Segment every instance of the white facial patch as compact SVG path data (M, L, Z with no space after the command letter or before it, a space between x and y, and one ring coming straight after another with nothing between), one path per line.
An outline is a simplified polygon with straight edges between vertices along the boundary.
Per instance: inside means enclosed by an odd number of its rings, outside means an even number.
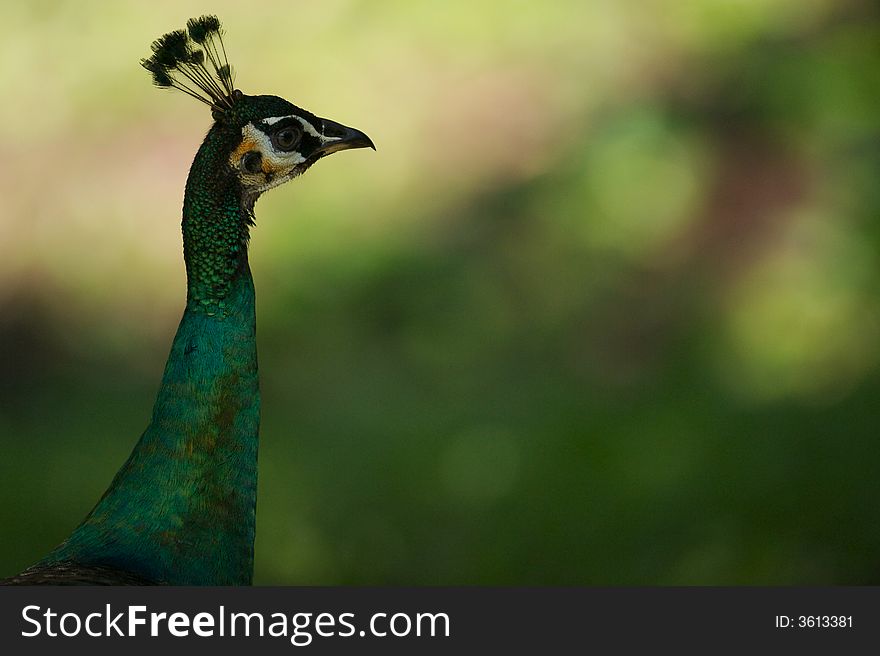
M295 118L302 126L304 131L308 134L319 139L322 143L327 143L339 140L342 137L327 137L317 131L313 125L298 115L290 115L288 116L270 117L262 120L263 123L268 126L272 126L282 120L289 118Z
M291 168L297 164L304 162L305 158L297 151L281 152L275 150L268 135L254 126L250 122L242 128L242 144L247 143L252 143L255 147L251 149L261 152L264 162L269 162L273 169Z
M242 141L230 156L229 165L237 171L243 183L253 191L259 193L288 181L294 176L293 168L306 161L305 157L297 151L281 152L275 150L268 135L249 122L242 129ZM258 152L261 156L261 170L257 172L246 171L242 167L242 160L248 152Z

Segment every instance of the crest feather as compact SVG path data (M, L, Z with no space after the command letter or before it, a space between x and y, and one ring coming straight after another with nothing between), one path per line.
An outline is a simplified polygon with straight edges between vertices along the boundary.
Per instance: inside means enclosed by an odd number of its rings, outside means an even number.
M160 37L151 44L152 56L148 59L142 59L140 63L151 75L155 85L164 88L175 88L221 112L232 107L237 97L234 88L232 70L228 63L222 39L222 26L217 16L208 15L188 20L186 29L175 30Z

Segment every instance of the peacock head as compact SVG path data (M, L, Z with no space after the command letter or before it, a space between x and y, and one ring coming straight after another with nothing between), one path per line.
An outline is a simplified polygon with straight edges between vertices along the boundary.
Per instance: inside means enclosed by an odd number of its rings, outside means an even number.
M248 96L234 87L232 70L227 61L220 20L215 16L204 16L188 20L186 30L177 30L164 35L152 43L153 56L140 62L152 75L153 81L159 87L177 89L209 106L215 121L214 129L221 135L223 166L227 174L237 177L244 197L254 200L262 193L300 175L321 158L332 153L354 148L375 147L370 138L363 132L317 116L277 96L265 95Z

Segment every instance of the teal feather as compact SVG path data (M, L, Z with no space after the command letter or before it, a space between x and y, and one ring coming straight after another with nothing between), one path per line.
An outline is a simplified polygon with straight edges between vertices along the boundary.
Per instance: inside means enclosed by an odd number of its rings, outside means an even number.
M235 183L216 184L216 171L230 135L215 125L194 160L186 190L183 215L184 252L188 273L188 303L172 346L150 423L132 454L97 505L72 535L43 561L43 565L67 561L115 566L158 582L186 585L249 585L252 577L260 403L255 335L254 289L247 259L245 213Z

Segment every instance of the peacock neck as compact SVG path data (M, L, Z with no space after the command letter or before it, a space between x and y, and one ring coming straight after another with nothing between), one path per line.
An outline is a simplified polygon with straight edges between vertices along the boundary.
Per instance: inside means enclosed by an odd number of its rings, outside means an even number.
M222 176L211 176L204 165L204 144L191 169L184 202L183 233L188 279L187 305L172 346L148 428L98 504L64 544L47 557L48 562L69 560L120 567L159 582L181 585L248 585L252 579L260 403L255 335L254 287L247 259L247 213L231 185L222 184Z
M222 315L226 313L227 300L233 284L248 266L246 260L249 228L252 224L251 208L244 206L239 181L229 168L224 156L240 136L226 130L219 124L215 124L209 132L198 152L191 168L185 189L182 229L188 288L188 308L212 315Z

